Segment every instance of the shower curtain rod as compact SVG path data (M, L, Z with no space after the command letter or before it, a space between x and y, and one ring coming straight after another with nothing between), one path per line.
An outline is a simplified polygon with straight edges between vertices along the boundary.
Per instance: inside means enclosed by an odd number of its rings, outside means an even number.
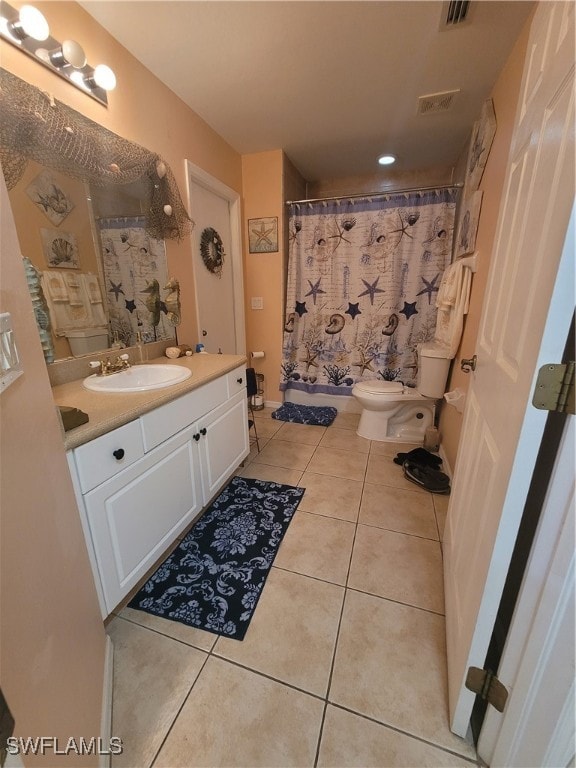
M464 186L463 182L447 185L436 185L432 186L407 188L396 190L391 190L387 192L368 193L349 195L344 195L331 197L310 199L291 201L286 201L285 205L305 204L309 203L326 202L338 200L369 199L383 197L388 197L400 194L415 192L420 192L436 190L455 189L459 189Z

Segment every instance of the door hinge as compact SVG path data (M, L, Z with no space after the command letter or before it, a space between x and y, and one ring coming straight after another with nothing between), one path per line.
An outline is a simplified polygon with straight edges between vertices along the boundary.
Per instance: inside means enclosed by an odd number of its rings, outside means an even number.
M546 364L540 368L537 379L532 402L534 406L539 409L575 415L575 362L571 361L564 364Z
M465 685L467 689L475 693L490 704L496 708L499 712L503 712L508 695L508 691L505 687L491 671L473 667L468 669Z

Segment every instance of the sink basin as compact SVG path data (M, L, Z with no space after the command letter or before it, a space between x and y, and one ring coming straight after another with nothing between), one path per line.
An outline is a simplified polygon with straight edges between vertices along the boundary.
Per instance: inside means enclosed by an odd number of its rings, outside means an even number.
M132 393L164 388L184 381L190 377L192 372L188 368L178 365L150 364L152 365L139 365L131 367L121 372L104 376L92 375L83 380L83 386L91 391L106 393Z

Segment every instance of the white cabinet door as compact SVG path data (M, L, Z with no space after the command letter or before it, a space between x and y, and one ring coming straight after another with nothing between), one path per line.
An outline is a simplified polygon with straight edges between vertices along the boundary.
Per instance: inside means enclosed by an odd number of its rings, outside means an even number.
M112 611L154 564L181 531L201 512L203 505L199 467L198 449L193 439L194 430L190 426L111 479L84 496L85 505L100 578L108 611Z
M247 403L246 392L242 390L223 405L211 412L197 423L198 445L200 450L202 465L202 481L204 504L208 503L249 452Z

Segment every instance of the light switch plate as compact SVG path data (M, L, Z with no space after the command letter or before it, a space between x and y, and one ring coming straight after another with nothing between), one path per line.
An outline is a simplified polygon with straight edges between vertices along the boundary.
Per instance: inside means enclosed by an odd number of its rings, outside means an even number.
M262 310L263 308L263 297L251 297L251 309L254 310Z
M23 373L15 341L10 313L0 313L0 394Z

